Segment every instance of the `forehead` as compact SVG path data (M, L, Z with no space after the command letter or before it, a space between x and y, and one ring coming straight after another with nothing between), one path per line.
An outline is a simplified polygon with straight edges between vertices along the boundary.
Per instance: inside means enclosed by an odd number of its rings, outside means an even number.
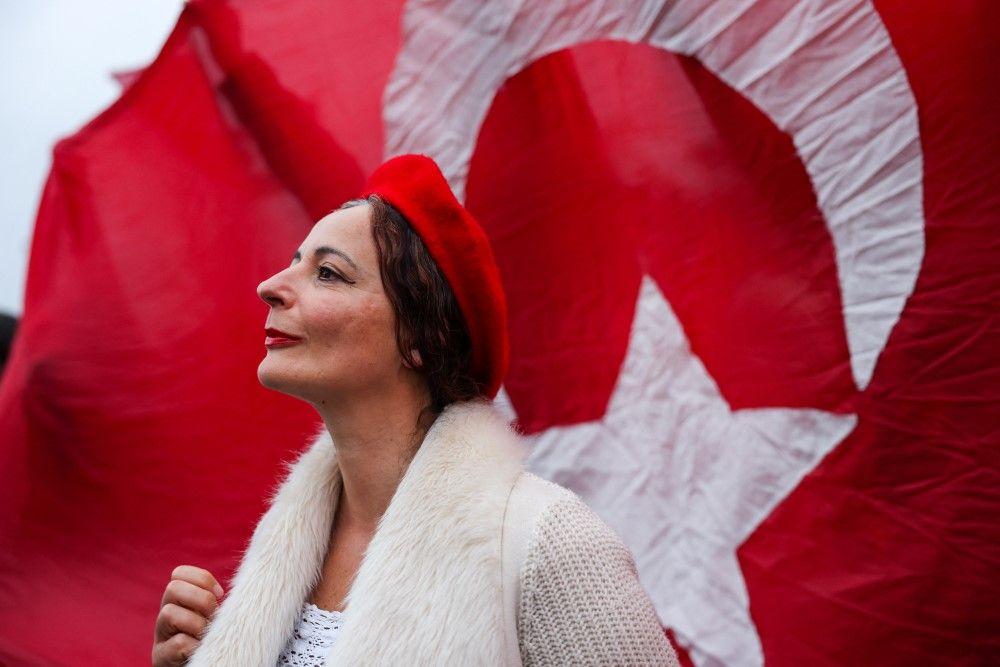
M370 206L364 205L334 211L316 222L300 247L304 254L319 246L331 246L347 252L357 263L367 263L376 259L376 251L371 233Z

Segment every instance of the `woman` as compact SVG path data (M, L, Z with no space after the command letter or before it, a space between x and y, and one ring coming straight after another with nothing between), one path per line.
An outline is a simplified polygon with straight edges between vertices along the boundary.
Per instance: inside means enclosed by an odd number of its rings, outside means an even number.
M569 490L524 471L525 450L517 434L491 402L507 369L506 305L493 255L482 229L455 198L436 164L424 155L404 155L390 160L375 171L361 195L316 223L288 267L259 285L258 295L269 304L267 352L257 371L261 384L310 402L323 418L323 428L290 468L253 534L224 602L216 607L222 592L211 573L188 565L177 568L164 596L153 651L154 665L361 665L676 664L676 657L637 578L633 557L616 533Z

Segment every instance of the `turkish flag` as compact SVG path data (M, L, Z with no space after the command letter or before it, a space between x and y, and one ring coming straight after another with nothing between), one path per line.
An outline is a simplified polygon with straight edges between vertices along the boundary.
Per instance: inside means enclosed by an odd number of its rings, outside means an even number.
M282 469L319 425L309 405L261 388L256 378L267 306L254 294L258 282L284 267L313 221L356 193L370 172L390 155L418 151L433 156L493 242L510 308L511 368L497 401L529 440L531 469L574 490L624 537L664 627L689 663L700 665L899 665L988 664L1000 650L1000 270L1000 71L1000 6L987 0L929 3L890 1L631 2L296 2L192 0L153 64L128 78L119 101L55 148L34 231L23 316L0 390L0 664L138 664L148 660L160 599L173 567L186 562L209 569L226 585Z

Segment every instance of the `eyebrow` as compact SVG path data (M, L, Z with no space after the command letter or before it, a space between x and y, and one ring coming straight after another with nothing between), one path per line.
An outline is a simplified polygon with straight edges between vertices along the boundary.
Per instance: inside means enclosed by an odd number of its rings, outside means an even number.
M360 272L360 270L353 260L345 253L339 249L328 246L320 246L315 249L313 254L316 259L326 255L333 254L343 258L356 271ZM293 256L293 261L297 260L301 260L301 253L297 250Z

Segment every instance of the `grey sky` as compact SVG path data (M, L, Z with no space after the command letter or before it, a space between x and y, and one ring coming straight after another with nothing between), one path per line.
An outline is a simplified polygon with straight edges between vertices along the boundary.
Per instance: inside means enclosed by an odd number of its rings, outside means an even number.
M37 2L0 2L0 130L3 148L0 158L0 311L22 314L24 281L33 226L41 190L51 164L51 148L58 139L73 133L116 99L120 91L110 72L134 69L149 63L158 52L182 8L181 0L145 0L137 3L124 0L45 0Z

